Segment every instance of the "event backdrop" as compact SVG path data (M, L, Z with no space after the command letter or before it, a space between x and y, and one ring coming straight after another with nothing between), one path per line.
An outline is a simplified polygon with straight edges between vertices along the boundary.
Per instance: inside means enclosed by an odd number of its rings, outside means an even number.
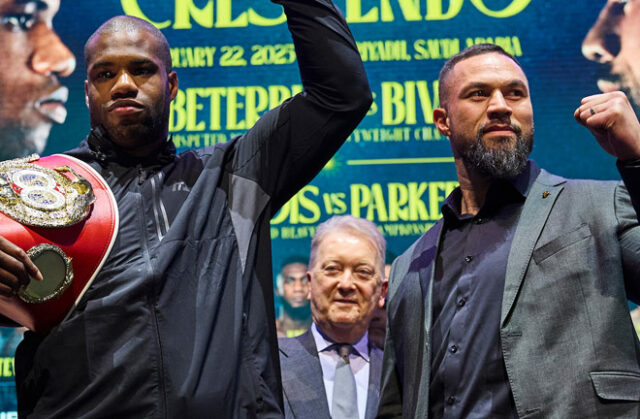
M519 59L530 80L536 124L533 157L542 167L564 176L603 179L618 179L613 158L605 154L587 132L572 119L581 97L596 93L596 67L581 55L581 42L605 1L568 2L537 0L337 0L338 7L343 11L357 41L374 95L374 102L367 116L324 170L277 214L272 222L273 268L277 271L283 259L293 254L307 254L315 226L333 214L350 214L370 219L379 224L393 253L399 254L440 217L440 204L457 183L448 140L438 134L432 119L432 110L438 106L438 71L447 58L473 43L487 42L499 44ZM58 34L79 60L75 72L61 82L70 88L67 122L53 128L44 155L72 148L88 133L89 125L83 90L85 74L82 52L84 40L106 19L117 14L130 14L150 20L161 29L170 42L174 67L179 77L180 91L172 107L170 129L179 151L222 143L250 128L261 114L301 89L295 55L281 7L268 1L252 2L244 0L104 0L100 2L63 0L53 24ZM10 347L5 353L0 375L6 380L6 401L0 419L16 417L10 388L13 372Z

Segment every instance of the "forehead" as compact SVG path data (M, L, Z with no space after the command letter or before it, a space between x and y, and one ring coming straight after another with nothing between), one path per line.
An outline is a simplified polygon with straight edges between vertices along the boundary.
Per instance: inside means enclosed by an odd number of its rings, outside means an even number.
M328 258L357 259L361 259L375 260L377 254L376 247L372 240L363 234L346 230L337 230L327 233L319 244L318 251L319 259Z
M282 271L283 275L288 276L292 276L297 274L300 275L300 274L304 275L306 272L306 265L305 265L301 263L292 263L285 265L282 269Z
M151 34L143 28L124 28L120 27L101 33L93 39L88 46L87 52L89 56L88 63L90 67L95 64L122 60L127 58L134 59L149 59L160 64L159 51L161 47L159 41Z
M463 88L468 84L481 83L492 85L510 84L514 81L520 81L528 86L526 76L520 67L512 60L508 57L504 55L496 53L487 53L468 58L457 63L451 71L448 80L448 84L453 91L459 90Z

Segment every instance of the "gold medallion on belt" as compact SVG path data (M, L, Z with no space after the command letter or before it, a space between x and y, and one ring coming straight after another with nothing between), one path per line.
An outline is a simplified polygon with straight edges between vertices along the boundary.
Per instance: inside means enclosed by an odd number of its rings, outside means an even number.
M29 157L0 162L0 210L9 217L23 224L38 227L63 227L72 225L82 220L86 217L95 198L91 185L87 180L76 174L74 170L67 166L48 168L31 163L39 158L36 154Z

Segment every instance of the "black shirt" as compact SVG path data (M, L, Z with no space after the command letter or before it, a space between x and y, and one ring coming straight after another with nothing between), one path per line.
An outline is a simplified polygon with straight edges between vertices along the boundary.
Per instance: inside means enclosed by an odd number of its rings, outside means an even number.
M444 228L435 267L432 300L432 356L430 394L430 417L499 418L516 418L517 414L506 372L500 342L499 328L504 281L508 257L518 220L528 192L540 170L534 162L529 162L524 171L513 179L496 181L490 185L484 205L476 215L460 214L461 192L458 187L443 204Z

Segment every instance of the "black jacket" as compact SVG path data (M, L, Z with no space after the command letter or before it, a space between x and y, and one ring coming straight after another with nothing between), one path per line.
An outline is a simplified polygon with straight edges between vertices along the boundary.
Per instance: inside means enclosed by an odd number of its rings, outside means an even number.
M174 417L281 417L282 401L273 305L269 221L276 211L323 167L368 110L372 98L359 55L345 21L330 0L282 1L296 48L305 91L264 115L247 134L214 148L191 150L177 156L171 142L156 157L144 161L129 159L96 129L80 147L67 153L90 163L107 180L117 199L120 216L119 236L105 265L71 317L45 336L28 333L16 356L19 412L22 417Z

